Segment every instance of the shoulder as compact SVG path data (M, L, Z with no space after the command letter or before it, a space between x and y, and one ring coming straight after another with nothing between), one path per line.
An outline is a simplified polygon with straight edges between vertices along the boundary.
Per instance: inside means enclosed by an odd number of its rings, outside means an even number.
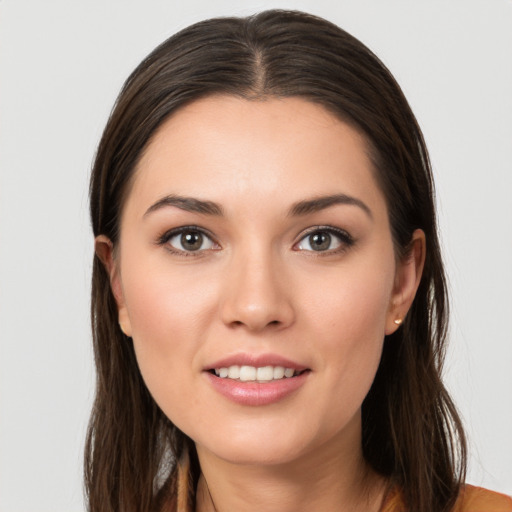
M465 485L462 490L454 508L454 512L512 512L512 498L506 495L470 485Z
M512 512L512 497L485 489L466 484L462 487L459 496L451 512ZM397 488L393 488L388 494L385 499L380 512L406 512L407 508L405 505L401 494Z

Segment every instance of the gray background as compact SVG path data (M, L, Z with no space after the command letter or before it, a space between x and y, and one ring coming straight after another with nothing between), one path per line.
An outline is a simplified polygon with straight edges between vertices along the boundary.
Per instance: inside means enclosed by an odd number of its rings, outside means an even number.
M92 156L116 94L128 74L151 49L175 31L203 18L221 15L243 15L273 7L301 9L324 16L360 38L386 62L402 86L424 130L436 174L441 228L453 302L452 342L446 365L446 380L464 416L471 445L470 482L512 494L512 136L512 0L371 0L217 1L98 0L2 0L0 4L0 512L84 511L81 480L82 450L94 380L88 318L92 239L87 216L87 185Z

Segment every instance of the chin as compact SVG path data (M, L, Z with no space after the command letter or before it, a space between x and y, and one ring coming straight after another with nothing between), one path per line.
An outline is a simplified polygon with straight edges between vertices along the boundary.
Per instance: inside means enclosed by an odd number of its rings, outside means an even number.
M231 464L250 466L273 466L291 463L301 456L301 450L282 445L276 446L277 443L267 443L265 446L265 441L260 441L243 446L237 446L232 444L228 445L217 446L209 450L217 457Z
M208 452L229 463L239 465L272 466L286 464L297 461L308 454L315 451L328 440L330 436L308 431L307 427L297 420L294 425L288 425L288 429L280 423L279 428L274 425L253 425L252 428L242 423L235 428L219 430L219 435L212 435L212 431L204 437L205 443L198 438L196 444L199 454L203 449L203 453Z

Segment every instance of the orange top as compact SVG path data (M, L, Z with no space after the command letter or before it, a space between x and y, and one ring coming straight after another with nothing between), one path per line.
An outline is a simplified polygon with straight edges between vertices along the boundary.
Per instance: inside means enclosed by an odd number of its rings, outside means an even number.
M467 484L462 487L458 498L451 512L512 512L512 497ZM185 450L185 455L180 458L177 467L178 470L174 477L174 485L170 485L169 489L175 489L176 494L163 495L161 499L170 501L170 507L164 510L175 510L179 512L192 511L193 508L190 502L191 490L189 483L189 457ZM401 493L397 487L394 487L385 498L381 508L380 512L410 512L404 504ZM156 508L163 511L163 508Z
M453 512L512 512L512 498L505 495L469 485L465 485L454 507ZM405 505L398 490L394 490L388 496L383 505L381 512L407 512Z

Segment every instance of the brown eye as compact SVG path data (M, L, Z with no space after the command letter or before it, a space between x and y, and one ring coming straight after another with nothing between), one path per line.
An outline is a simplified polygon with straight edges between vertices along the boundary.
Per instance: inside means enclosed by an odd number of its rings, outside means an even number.
M180 238L181 246L186 250L195 251L200 249L203 243L203 234L196 232L189 233L183 233Z
M308 236L309 241L309 245L313 251L322 251L330 249L332 238L330 234L325 232L318 232Z
M353 238L345 231L333 228L324 228L311 231L301 239L296 246L296 250L305 251L324 252L333 251L345 247L350 247L354 242Z
M196 230L185 230L170 237L167 243L174 249L184 252L196 252L211 249L214 247L214 242L206 235L200 231Z

